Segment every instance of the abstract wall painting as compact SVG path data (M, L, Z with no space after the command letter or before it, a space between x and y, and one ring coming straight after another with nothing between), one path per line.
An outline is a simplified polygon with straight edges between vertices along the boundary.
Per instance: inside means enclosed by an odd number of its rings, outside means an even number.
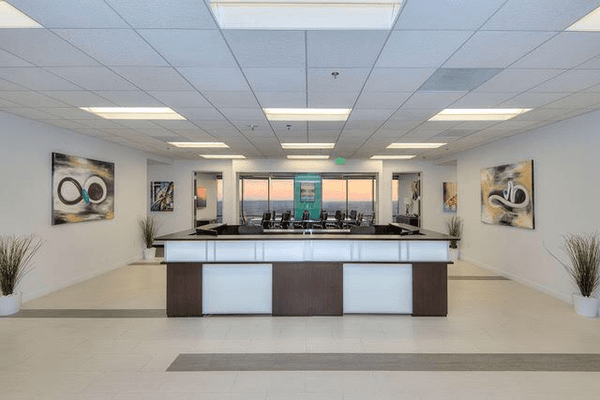
M483 223L504 225L529 229L534 229L534 210L533 160L481 169L481 217Z
M151 201L150 210L153 212L163 212L174 211L174 182L170 181L151 181Z
M112 163L56 153L52 153L52 224L54 225L99 220L109 220L114 218L114 175L115 165Z
M196 208L206 208L207 206L207 189L204 187L197 187L196 190Z
M443 182L443 212L457 212L457 182Z

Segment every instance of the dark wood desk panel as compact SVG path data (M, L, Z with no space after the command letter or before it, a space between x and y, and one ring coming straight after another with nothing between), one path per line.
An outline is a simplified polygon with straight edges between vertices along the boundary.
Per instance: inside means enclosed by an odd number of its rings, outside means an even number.
M297 263L273 263L273 316L343 316L343 263L315 262L299 262Z
M183 317L202 316L202 263L190 262L167 263L167 303L166 308L168 317Z
M437 262L425 263L413 262L413 316L447 316L448 309L447 290L447 263L443 262Z

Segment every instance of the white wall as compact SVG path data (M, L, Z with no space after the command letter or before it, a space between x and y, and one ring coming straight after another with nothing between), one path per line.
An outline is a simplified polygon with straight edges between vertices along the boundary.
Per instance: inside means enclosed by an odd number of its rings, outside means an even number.
M459 215L464 218L465 226L460 246L462 258L501 273L567 301L571 301L571 295L575 290L563 268L543 248L543 243L566 262L567 258L560 248L562 244L561 235L569 233L588 233L600 230L600 209L598 201L600 197L600 136L597 131L600 124L600 111L537 129L526 134L512 137L459 154L458 161L458 175ZM534 159L534 188L535 230L485 224L481 223L480 204L480 170L483 168L527 160Z
M144 154L112 143L72 133L62 129L0 112L0 174L0 234L35 234L45 242L35 259L35 269L23 279L20 288L26 301L126 264L140 258L142 246L137 220L145 214L147 206L146 161ZM115 163L115 216L113 220L98 221L52 226L51 221L51 156L52 152L96 159Z
M343 172L376 173L379 179L376 197L380 200L376 215L380 223L392 222L391 192L392 188L392 174L396 172L421 172L423 204L423 228L445 232L445 221L448 217L448 213L442 213L442 181L456 181L456 168L435 166L427 162L385 162L373 160L348 160L341 166L332 161L259 160L208 161L200 160L195 162L176 162L172 165L148 165L148 180L174 180L176 187L174 213L152 213L160 219L162 234L191 229L192 213L192 179L194 171L223 172L224 202L223 221L230 224L238 224L239 211L237 177L238 173L258 172Z

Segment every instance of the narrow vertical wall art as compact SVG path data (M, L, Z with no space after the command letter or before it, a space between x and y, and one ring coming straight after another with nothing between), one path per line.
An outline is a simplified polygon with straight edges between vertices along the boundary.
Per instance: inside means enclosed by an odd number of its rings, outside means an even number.
M151 203L150 210L154 212L174 211L174 182L170 181L152 181L151 184Z
M457 212L457 182L443 182L443 212Z

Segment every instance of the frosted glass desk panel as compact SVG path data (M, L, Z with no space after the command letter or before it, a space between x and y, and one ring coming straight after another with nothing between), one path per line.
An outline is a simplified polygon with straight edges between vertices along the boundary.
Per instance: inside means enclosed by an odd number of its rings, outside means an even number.
M343 264L343 313L378 313L411 314L413 309L412 298L412 266L408 264Z
M204 264L202 268L202 314L272 314L272 264Z

